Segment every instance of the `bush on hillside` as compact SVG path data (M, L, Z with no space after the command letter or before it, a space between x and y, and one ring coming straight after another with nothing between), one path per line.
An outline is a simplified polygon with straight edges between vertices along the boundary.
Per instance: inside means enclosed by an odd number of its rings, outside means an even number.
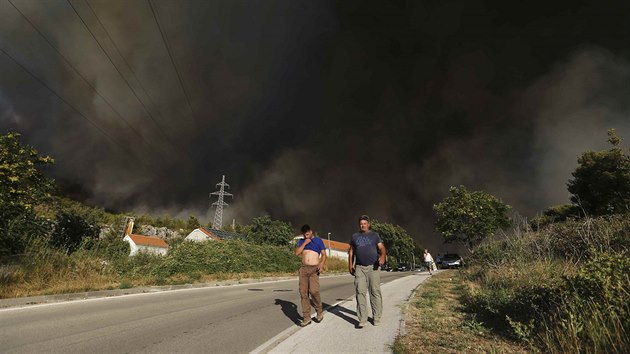
M470 268L466 274L480 286L469 292L465 300L466 306L489 325L500 331L507 331L514 337L523 339L552 351L569 348L569 343L574 343L573 351L594 351L627 346L626 335L630 325L628 307L630 263L628 256L630 237L630 220L623 216L609 216L592 219L553 224L539 232L510 237L483 245L469 259ZM596 332L592 326L599 326Z
M200 272L204 274L250 272L292 272L299 268L300 260L285 247L264 245L258 245L236 240L234 241L208 242L203 243L183 242L177 246L172 248L169 253L154 271L154 274L164 277L180 274L189 274Z

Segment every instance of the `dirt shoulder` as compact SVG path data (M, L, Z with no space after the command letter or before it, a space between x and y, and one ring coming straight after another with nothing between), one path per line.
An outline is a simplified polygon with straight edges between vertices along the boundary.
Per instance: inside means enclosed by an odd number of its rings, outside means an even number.
M424 352L431 353L491 352L496 353L528 353L527 349L494 334L484 327L483 323L476 320L475 316L464 312L460 299L465 292L465 283L456 269L440 272L429 279L417 290L410 300L405 312L405 331L396 340L392 349L395 354L407 354Z

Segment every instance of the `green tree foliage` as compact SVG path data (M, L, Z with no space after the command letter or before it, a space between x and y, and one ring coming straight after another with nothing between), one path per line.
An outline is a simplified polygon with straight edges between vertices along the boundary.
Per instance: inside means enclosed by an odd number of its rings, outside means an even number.
M277 220L272 220L270 216L266 215L265 216L254 218L251 224L244 227L245 236L247 241L258 244L274 245L283 246L288 245L294 236L294 232L290 223Z
M47 201L50 197L50 193L53 187L53 181L46 177L39 168L54 163L53 159L47 156L42 156L33 148L20 142L20 134L11 132L0 136L0 255L14 254L22 252L30 235L46 235L48 227L46 220L37 218L34 208L37 204Z
M465 244L471 252L487 237L493 234L498 230L509 226L508 212L511 208L495 197L487 193L480 191L469 192L464 186L450 187L450 196L433 206L438 218L435 230L444 236L447 242L456 242Z
M608 142L612 145L611 149L596 152L588 151L582 154L578 159L578 168L572 173L573 177L568 183L568 191L572 194L571 201L582 208L589 214L594 216L612 214L621 214L630 212L630 157L620 146L621 138L617 136L614 129L609 129L608 134Z
M388 259L394 258L397 263L403 261L412 261L412 254L415 249L415 243L414 241L404 228L398 225L383 223L374 220L371 224L371 229L379 234L387 250L388 255Z
M190 214L186 227L189 231L191 231L199 227L200 226L200 222L199 221L195 216L191 215Z
M22 209L32 209L34 205L38 204L50 197L50 193L53 187L53 181L45 176L40 170L40 167L54 163L54 160L48 156L42 156L33 148L20 142L20 134L11 132L4 135L0 135L0 202L4 207Z
M584 216L584 214L580 208L576 205L570 204L565 204L548 207L548 209L543 212L543 214L535 217L531 220L530 225L535 231L549 224L554 223L562 222L566 220L573 220L578 219Z
M50 238L50 245L72 252L78 249L82 244L86 247L93 244L97 240L100 233L101 226L108 224L114 224L118 225L122 222L115 217L115 216L104 211L103 209L89 206L82 203L65 198L55 196L46 207L38 207L38 214L54 220L52 231Z

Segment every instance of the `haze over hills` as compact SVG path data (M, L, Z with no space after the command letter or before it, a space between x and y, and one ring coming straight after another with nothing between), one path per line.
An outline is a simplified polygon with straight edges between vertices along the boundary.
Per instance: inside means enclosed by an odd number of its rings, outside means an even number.
M323 235L331 231L335 240L345 241L356 227L356 216L366 213L377 219L402 225L423 245L440 248L441 240L432 233L434 217L432 205L448 195L448 186L462 184L473 190L483 189L503 200L528 217L550 205L568 202L566 183L581 151L604 148L606 128L616 127L621 137L630 137L630 85L630 14L627 1L513 4L497 1L400 2L314 2L248 3L141 1L34 2L14 0L0 4L0 130L19 130L27 142L58 161L49 171L68 193L89 203L120 211L172 215L185 218L194 213L204 222L210 219L208 194L225 174L235 196L224 217L244 224L263 213L298 225L310 223Z

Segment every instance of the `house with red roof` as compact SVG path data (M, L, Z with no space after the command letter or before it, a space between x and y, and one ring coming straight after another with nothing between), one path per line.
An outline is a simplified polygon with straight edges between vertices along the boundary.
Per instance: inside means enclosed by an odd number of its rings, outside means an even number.
M241 239L243 236L237 233L228 231L209 228L199 227L186 236L185 240L189 241L198 242L210 241L229 240Z
M327 256L329 257L333 257L342 259L347 260L348 256L348 252L351 246L347 243L325 239L322 240L326 248ZM305 238L301 235L299 235L294 237L293 244L297 244L298 240Z
M201 227L195 229L189 234L185 237L185 240L190 241L196 242L213 241L217 241L222 239L220 238L205 228Z
M167 255L169 247L167 243L163 240L159 238L155 237L140 235L132 234L124 236L123 240L129 243L131 248L130 255L131 257L141 252L143 252L160 255Z
M146 236L142 235L132 234L133 226L134 222L133 218L129 218L124 229L125 235L122 240L130 244L130 256L133 256L141 252L159 255L166 255L169 248L168 244L163 240L157 237Z

